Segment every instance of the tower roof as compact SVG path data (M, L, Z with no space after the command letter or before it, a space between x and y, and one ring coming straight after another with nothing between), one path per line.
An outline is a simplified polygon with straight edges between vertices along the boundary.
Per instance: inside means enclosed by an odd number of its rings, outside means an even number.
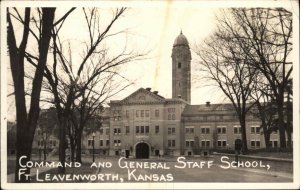
M174 42L173 46L176 46L180 45L189 46L189 44L187 38L183 35L182 30L180 33L176 38Z

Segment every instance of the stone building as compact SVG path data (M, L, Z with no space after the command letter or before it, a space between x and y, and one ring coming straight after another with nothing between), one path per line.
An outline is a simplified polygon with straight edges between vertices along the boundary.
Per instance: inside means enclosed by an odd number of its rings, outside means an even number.
M191 99L191 54L187 38L181 32L174 42L172 52L172 98L170 99L160 96L157 91L153 91L149 88L141 88L122 100L115 100L110 102L109 113L109 124L106 122L104 129L107 133L96 133L95 140L95 149L104 150L106 155L122 155L139 158L147 158L152 156L165 155L185 155L206 154L209 150L228 149L234 149L235 139L241 139L241 133L238 118L231 104L211 104L208 102L202 105L190 105ZM260 120L250 115L247 118L247 124L246 128L248 148L253 149L261 148L265 147L263 136L260 130ZM273 147L278 147L278 134L271 134L271 142ZM93 139L87 136L83 142L89 144L88 148L91 148L92 143L87 141Z
M211 104L191 105L191 54L187 38L181 32L174 42L172 53L172 98L166 98L161 96L157 91L153 91L149 88L141 88L121 100L111 100L109 106L104 112L102 125L98 132L97 130L94 137L90 134L84 134L82 138L82 153L92 153L93 141L96 155L118 156L123 155L128 157L141 158L147 158L155 156L164 155L176 156L183 155L207 154L210 150L227 149L234 149L235 139L241 139L241 132L238 118L231 104ZM265 148L264 138L260 129L260 120L252 115L248 115L246 122L246 130L248 149ZM279 147L278 134L274 132L271 136L272 147Z

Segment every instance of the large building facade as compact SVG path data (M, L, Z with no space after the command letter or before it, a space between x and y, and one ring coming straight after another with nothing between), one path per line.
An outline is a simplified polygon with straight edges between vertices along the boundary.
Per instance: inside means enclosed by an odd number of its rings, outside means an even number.
M174 156L185 155L206 154L209 150L226 149L234 149L236 139L241 139L241 131L238 118L231 104L211 104L208 102L202 105L191 105L191 54L187 38L181 32L174 42L172 52L172 98L168 99L159 95L157 91L153 91L149 88L141 88L122 100L115 100L110 102L110 106L106 115L107 119L103 126L94 138L96 153L103 155L122 155L137 158L146 158L161 155L169 155ZM264 139L260 129L260 123L259 119L249 115L246 124L247 144L250 149L256 149L265 147ZM84 136L83 145L83 150L91 150L92 146L92 136ZM271 142L273 147L278 147L278 134L271 134Z
M102 116L103 120L102 124L96 132L94 137L90 134L84 134L82 138L82 153L91 154L94 145L94 151L96 155L119 156L121 155L136 158L147 158L155 156L171 155L170 156L206 154L210 150L226 149L233 150L237 139L241 139L241 131L239 121L232 104L210 104L210 101L200 105L191 105L191 54L187 38L181 32L173 44L172 57L172 98L166 98L161 96L157 91L153 91L149 88L141 88L121 100L113 100ZM246 119L246 128L247 144L249 149L265 148L265 143L263 135L260 129L260 120L252 115L248 115ZM279 147L279 138L277 133L272 133L270 139L273 148ZM35 142L34 146L41 147L43 142L39 140ZM50 146L54 149L59 144L53 141Z

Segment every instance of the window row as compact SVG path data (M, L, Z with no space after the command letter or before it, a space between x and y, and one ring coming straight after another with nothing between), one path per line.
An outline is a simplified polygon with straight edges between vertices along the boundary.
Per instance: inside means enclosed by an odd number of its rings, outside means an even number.
M150 115L149 114L149 110L136 110L136 117L149 117Z
M217 126L217 134L226 134L227 132L227 127L225 126ZM251 134L260 134L260 127L258 126L251 126ZM185 132L186 134L190 134L194 133L194 127L192 126L185 126ZM210 127L201 127L200 129L200 133L203 134L210 134ZM241 127L239 126L234 126L233 129L233 133L236 134L241 134ZM275 132L274 134L276 134Z
M251 147L254 148L260 148L260 140L251 140L250 143Z
M251 126L251 134L260 134L260 126Z
M150 115L150 111L148 110L136 110L136 117L149 117ZM157 108L155 111L155 117L159 117L159 111ZM129 110L126 110L125 114L126 112L126 117L129 118L130 116Z
M176 118L175 114L168 114L168 120L175 120Z
M188 147L194 147L194 140L186 140L185 142L185 146Z
M136 126L136 134L149 134L149 126Z
M227 145L227 141L225 140L218 140L217 142L217 146L220 147L226 147Z
M168 147L175 147L175 140L168 140Z
M176 131L175 132L175 127L168 127L168 135L175 135Z
M100 135L103 135L105 130L105 134L108 135L109 135L110 129L109 128L103 129L105 128L100 128Z
M109 146L110 141L108 139L106 140L100 139L100 146L105 146ZM105 142L105 145L104 144Z
M168 113L175 113L176 109L174 108L168 108Z

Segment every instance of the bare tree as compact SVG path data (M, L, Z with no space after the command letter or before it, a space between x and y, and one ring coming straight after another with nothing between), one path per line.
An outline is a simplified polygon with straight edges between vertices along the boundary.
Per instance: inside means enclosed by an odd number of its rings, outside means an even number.
M66 137L67 129L72 129L66 127L72 127L77 136L72 142L76 139L80 142L82 133L79 129L83 128L85 123L97 107L102 104L105 100L118 91L110 83L116 79L115 76L120 76L116 71L117 67L138 59L144 55L127 50L126 42L119 53L112 54L107 47L103 45L109 37L119 34L124 31L112 33L111 28L124 13L126 8L116 9L107 25L101 25L99 14L100 9L92 8L87 10L83 8L83 12L87 26L88 32L88 41L84 42L83 55L79 62L74 63L72 54L71 41L64 40L67 44L62 42L59 36L60 26L56 27L53 31L52 40L53 38L53 44L51 48L53 57L53 64L48 64L44 74L47 82L45 80L45 89L49 91L54 97L47 101L54 103L57 111L60 131L59 136L60 141L59 146L59 159L61 163L65 162ZM89 103L94 104L87 113L85 109L78 125L71 124L72 113L75 107L86 104L84 103ZM34 66L34 56L26 54ZM59 168L59 173L64 173L64 168ZM86 107L81 108L86 109Z
M104 72L103 72L96 77L84 91L81 96L76 99L73 106L74 107L73 111L76 111L72 114L73 116L73 125L74 129L69 131L74 131L74 137L71 137L73 135L69 132L69 136L73 139L76 144L76 161L81 162L81 141L82 135L84 128L89 120L97 121L97 128L93 129L95 131L101 127L101 115L104 110L103 108L109 98L110 98L121 91L127 88L131 83L125 82L127 83L122 82L123 77L119 75L115 68L113 68Z
M244 153L248 150L247 146L246 133L246 118L247 114L254 104L250 102L251 94L254 87L253 79L256 75L256 70L250 66L248 57L244 55L242 51L236 46L236 42L232 38L231 34L219 26L217 30L211 37L212 38L206 40L201 47L196 50L198 55L201 59L200 63L201 71L206 73L205 75L207 80L213 81L222 91L231 102L238 116L241 128L242 140L242 149Z
M286 126L284 120L284 96L286 92L286 87L290 79L293 68L290 56L292 51L292 13L282 8L277 8L273 9L267 8L252 8L250 9L232 9L230 16L224 16L221 22L223 27L227 32L232 34L232 40L235 40L237 46L248 58L249 62L253 68L255 68L264 75L265 79L270 87L273 96L276 103L276 108L278 117L278 121L280 141L280 147L285 148L286 146L286 132L290 133L291 130L286 131Z
M25 95L24 74L24 69L26 48L28 44L28 40L31 29L30 28L30 20L31 8L25 8L25 15L23 19L14 7L14 11L17 13L17 17L10 14L10 9L7 9L7 21L8 25L7 30L7 40L11 71L14 85L16 110L17 128L17 143L16 147L17 153L16 158L15 181L18 182L30 182L30 178L25 176L30 174L30 168L27 167L23 168L19 164L25 165L31 158L32 144L39 114L40 109L39 108L40 95L42 84L44 70L46 65L49 45L51 37L51 29L52 31L55 12L55 8L42 8L40 12L41 19L40 22L41 29L39 32L39 36L35 36L39 42L37 47L39 53L37 65L32 83L31 97L29 111L27 112ZM24 27L21 41L18 47L15 33L11 18L13 16L22 22ZM20 160L21 156L26 156L26 158ZM23 172L27 175L20 175L18 174Z

